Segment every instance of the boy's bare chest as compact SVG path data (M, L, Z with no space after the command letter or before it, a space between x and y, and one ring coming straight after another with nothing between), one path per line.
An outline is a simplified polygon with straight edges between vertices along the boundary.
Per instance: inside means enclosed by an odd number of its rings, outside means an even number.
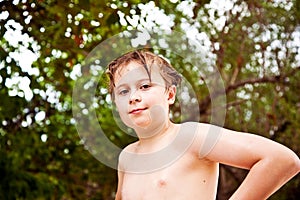
M162 170L158 172L154 172L146 174L125 174L123 178L122 199L166 199L163 197L166 197L170 195L166 195L174 188L174 183L177 182L179 177L175 177L177 176L175 175L172 176L171 170Z
M200 163L194 163L198 166L193 166L189 156L180 159L176 162L169 166L161 170L156 171L151 173L137 174L129 173L124 175L123 180L122 195L122 199L168 199L195 199L194 197L201 191L205 192L206 190L213 191L216 186L216 181L218 170L212 166L203 164L203 167L198 167Z

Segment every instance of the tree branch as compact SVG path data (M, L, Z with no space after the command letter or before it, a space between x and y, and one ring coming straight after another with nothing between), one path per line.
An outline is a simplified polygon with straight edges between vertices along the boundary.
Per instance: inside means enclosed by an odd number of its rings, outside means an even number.
M252 78L238 82L237 82L234 84L228 85L225 90L226 95L227 94L236 89L244 86L247 84L252 84L250 85L265 83L274 83L282 81L287 77L288 77L300 70L300 66L294 68L289 72L284 74L273 76L267 77L267 76L260 78ZM217 90L213 93L208 95L203 99L199 105L200 114L201 113L207 113L209 105L211 104L211 99L219 97L219 96L224 94L224 91Z

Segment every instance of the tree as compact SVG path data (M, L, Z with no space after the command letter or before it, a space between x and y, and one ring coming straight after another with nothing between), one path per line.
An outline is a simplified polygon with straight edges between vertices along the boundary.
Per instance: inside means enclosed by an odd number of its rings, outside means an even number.
M0 190L0 199L112 199L116 188L116 172L98 161L88 150L84 140L78 135L72 110L73 87L79 79L91 71L83 71L86 59L97 45L124 31L146 29L166 39L170 44L177 45L177 42L168 41L168 31L172 30L183 33L182 41L191 39L201 45L203 55L201 61L192 55L184 59L177 55L160 47L158 40L150 40L154 50L168 58L191 85L199 103L200 121L209 122L217 110L213 110L211 94L216 99L223 98L218 90L210 91L208 85L216 83L211 77L211 69L217 69L223 81L227 102L219 107L226 110L225 127L238 130L256 133L280 142L289 147L299 154L300 138L299 108L300 104L299 89L300 68L299 63L299 3L295 1L282 2L260 1L229 1L223 5L214 1L142 1L132 0L124 2L119 0L109 1L86 0L82 1L34 1L1 1L0 21L1 46L0 55L0 93L1 97L0 114L0 165L2 176ZM135 138L122 133L112 113L108 93L105 89L105 67L97 63L97 59L92 59L96 67L92 71L102 78L92 82L97 89L92 109L98 108L97 117L109 139L119 147L123 147ZM246 172L233 168L222 166L218 199L226 199L241 182ZM299 178L296 177L274 195L271 199L297 199L299 195ZM180 120L180 106L178 102L172 109L174 121ZM81 109L91 109L85 103ZM19 54L32 56L18 58ZM184 47L178 44L184 55ZM185 116L187 120L196 116ZM96 124L86 131L92 131ZM20 40L15 36L22 35ZM194 66L195 61L199 66Z

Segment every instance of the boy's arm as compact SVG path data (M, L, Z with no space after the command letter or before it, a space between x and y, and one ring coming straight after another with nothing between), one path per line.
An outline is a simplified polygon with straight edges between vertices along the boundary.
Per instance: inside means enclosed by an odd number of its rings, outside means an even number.
M211 151L206 157L207 159L229 165L250 170L246 178L230 199L232 200L237 199L266 199L270 196L290 179L300 171L300 161L296 154L286 147L273 141L260 136L232 131L231 130L220 128L220 136Z
M123 186L124 171L124 167L122 163L123 157L123 152L125 149L120 153L118 163L118 183L117 190L115 198L115 200L122 200L122 193L121 195Z
M121 194L122 187L123 181L123 172L119 171L118 172L118 183L117 190L115 198L115 200L120 200L122 199Z

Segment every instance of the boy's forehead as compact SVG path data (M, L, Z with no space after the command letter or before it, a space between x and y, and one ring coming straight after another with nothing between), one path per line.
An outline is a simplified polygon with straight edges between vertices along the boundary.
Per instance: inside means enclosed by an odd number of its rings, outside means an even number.
M142 68L142 65L140 63L133 61L130 62L125 64L120 65L118 69L117 70L117 74L121 75L133 70L136 69Z
M137 79L150 79L146 70L140 63L135 62L131 62L127 64L122 66L116 71L115 76L115 82L116 86L125 82L131 81ZM151 80L156 80L160 79L163 80L159 72L159 71L158 67L153 66L152 65L150 70L149 68L149 72L151 73Z

